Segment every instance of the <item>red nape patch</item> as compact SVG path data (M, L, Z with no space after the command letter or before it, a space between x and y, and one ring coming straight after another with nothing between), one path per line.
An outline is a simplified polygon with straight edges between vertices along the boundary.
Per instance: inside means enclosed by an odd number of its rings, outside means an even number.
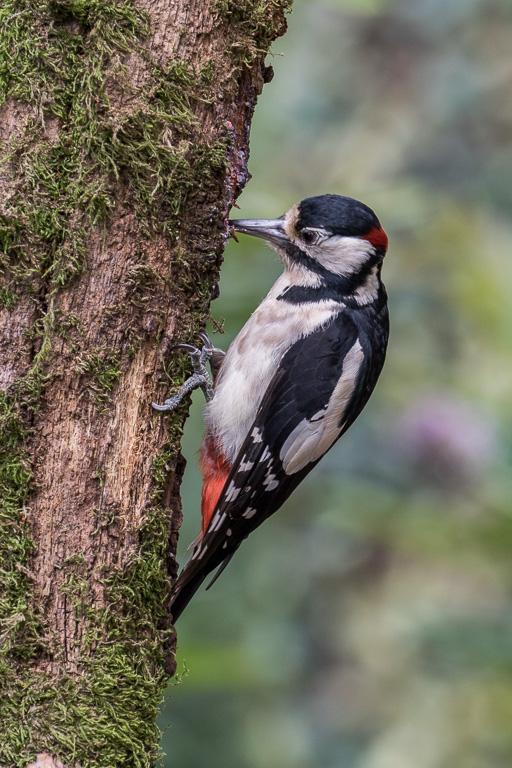
M388 246L388 238L386 234L382 228L373 227L370 232L363 236L363 238L369 241L373 246L379 250L386 251Z
M217 451L214 440L210 437L206 436L200 449L200 466L203 477L202 502L201 504L202 524L202 532L205 534L221 493L231 469L230 465L222 453Z

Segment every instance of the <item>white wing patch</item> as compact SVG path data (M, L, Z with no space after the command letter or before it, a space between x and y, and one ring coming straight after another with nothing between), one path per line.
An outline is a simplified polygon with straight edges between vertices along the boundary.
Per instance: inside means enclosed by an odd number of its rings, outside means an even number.
M279 486L279 482L276 478L275 474L268 471L266 476L263 482L263 486L264 486L266 491L270 491L274 490Z
M226 512L222 513L221 510L217 510L215 514L210 522L209 527L209 531L216 531L222 524L226 518Z
M262 439L261 432L258 428L254 428L251 434L254 443L262 442Z
M265 462L271 457L271 453L269 447L265 446L263 453L261 454L260 461L261 463Z
M241 488L236 486L233 478L226 492L225 497L225 502L231 502L236 500L241 491Z
M280 451L280 458L283 464L284 471L289 475L298 472L308 464L320 458L331 446L343 429L342 419L348 403L353 392L364 358L364 354L360 343L357 339L344 360L342 374L330 398L326 408L313 416L311 420L305 419L297 425L287 438Z

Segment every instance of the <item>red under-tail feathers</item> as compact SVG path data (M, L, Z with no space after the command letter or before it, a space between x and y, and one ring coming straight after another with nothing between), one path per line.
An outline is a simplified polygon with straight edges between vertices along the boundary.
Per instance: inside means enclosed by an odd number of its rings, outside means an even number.
M216 448L214 439L207 434L204 439L200 449L200 466L203 477L202 502L201 504L202 526L202 532L204 536L215 509L218 499L228 477L231 467L223 454L218 452Z
M195 547L199 545L203 536L206 532L216 507L220 495L229 475L231 467L223 454L216 450L215 441L208 433L204 439L200 449L200 465L203 476L203 485L201 511L202 515L202 531L190 547ZM207 573L201 561L191 558L172 587L170 604L173 620L175 622L206 577Z

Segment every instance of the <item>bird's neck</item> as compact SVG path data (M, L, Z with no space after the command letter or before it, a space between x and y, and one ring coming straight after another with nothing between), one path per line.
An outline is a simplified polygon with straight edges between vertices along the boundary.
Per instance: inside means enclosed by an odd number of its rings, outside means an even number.
M370 259L356 272L346 275L337 275L324 269L320 269L314 272L297 263L287 265L284 273L278 281L280 289L276 299L294 304L317 302L329 300L333 300L345 305L362 306L378 301L383 290L383 286L380 279L381 263L380 259Z

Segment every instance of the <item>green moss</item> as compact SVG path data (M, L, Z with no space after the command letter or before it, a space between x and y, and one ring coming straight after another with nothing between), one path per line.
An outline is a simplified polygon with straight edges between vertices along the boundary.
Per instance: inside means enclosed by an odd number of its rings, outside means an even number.
M109 92L129 87L120 54L137 45L147 32L146 21L130 2L42 2L36 10L30 1L7 0L0 11L0 91L5 99L18 99L38 104L39 113L13 141L6 162L11 173L13 190L0 221L0 239L3 255L0 262L11 289L36 292L43 281L50 291L60 288L78 276L84 268L87 238L92 226L105 221L114 207L120 179L129 185L141 221L158 229L163 225L173 235L177 229L176 223L191 192L213 172L224 173L226 148L224 141L208 148L200 139L200 129L191 107L195 100L209 100L208 88L213 78L213 63L201 68L197 73L182 61L171 62L164 70L147 61L150 79L143 91L132 94L132 108L111 112ZM56 137L51 139L44 126L52 116L62 123ZM140 48L139 54L146 59L148 55Z
M120 352L104 353L92 352L76 361L76 367L78 371L86 377L88 387L93 394L96 403L100 410L106 410L108 406L112 389L119 379L121 375Z
M7 680L9 696L3 696L0 702L0 723L4 724L0 746L1 765L21 767L34 760L37 753L42 749L58 755L65 755L67 764L77 764L85 768L123 768L130 765L139 768L151 768L160 754L158 746L161 735L155 723L158 703L164 689L165 673L153 663L157 645L146 647L143 655L135 641L126 641L97 649L94 663L86 665L79 681L63 674L55 687L55 681L42 673L34 673ZM0 667L2 677L10 672Z
M55 309L55 297L85 270L88 238L108 223L118 201L120 186L125 194L122 199L138 217L141 235L138 262L128 276L129 297L105 312L105 320L145 308L160 280L172 279L188 315L179 318L182 338L190 341L209 308L210 285L218 269L218 255L197 221L194 234L177 250L171 276L162 278L144 262L144 239L158 230L174 245L189 199L210 200L213 190L221 189L226 171L227 136L207 145L195 114L198 101L205 105L215 100L216 62L208 62L197 70L176 58L163 68L157 66L143 46L149 25L132 0L3 0L0 8L0 106L5 100L31 104L32 118L20 125L2 160L10 192L0 201L0 304L11 309L25 295L39 306L39 318L26 333L34 355L29 370L7 393L0 392L0 766L24 766L44 749L84 768L151 767L158 754L159 731L154 719L167 680L164 655L171 634L167 623L169 511L160 506L181 440L181 424L186 408L169 418L170 432L160 455L154 459L153 507L145 511L145 524L130 533L134 541L132 557L118 571L101 562L101 549L94 567L94 584L103 583L108 607L95 611L90 566L80 551L62 563L61 592L77 622L82 623L84 653L80 659L80 676L55 678L30 665L40 657L61 652L46 633L44 618L29 608L32 576L29 569L33 546L26 517L32 482L26 445L33 416L52 372L53 340L58 335L77 353L77 370L83 375L99 409L108 408L110 393L122 374L120 351L87 349L87 337L77 318ZM276 31L271 27L286 2L238 1L216 3L220 21L241 44L232 48L232 71L264 47ZM96 535L124 535L117 508L96 509ZM137 91L130 84L122 57L127 53L145 63L145 85ZM187 355L174 358L170 386L181 384L189 365ZM212 210L205 206L204 232L212 231ZM122 93L123 110L114 106Z
M17 659L30 659L40 648L41 644L38 637L38 622L29 609L27 603L30 584L29 557L33 550L33 543L29 537L26 511L31 484L31 475L28 458L22 443L27 436L27 428L20 416L19 408L14 400L4 392L0 391L0 581L2 587L0 591L0 669L5 658L13 656Z
M51 349L50 339L55 317L52 304L46 315L34 326L33 335L42 339L29 371L7 392L0 390L0 626L0 665L5 665L7 657L11 657L16 662L29 659L42 650L40 621L27 606L32 585L29 561L34 545L29 533L28 512L29 495L32 489L32 475L25 443L30 435L30 415L38 406L42 389L47 377L45 368Z
M82 673L78 679L65 675L57 679L25 668L16 669L5 661L9 654L4 640L0 657L0 765L24 766L42 749L66 757L67 764L79 764L84 768L124 768L128 766L151 767L159 754L160 733L155 721L167 679L164 652L170 635L165 608L169 587L166 565L169 524L168 510L154 507L147 511L144 524L136 532L138 544L129 562L121 569L109 572L102 580L109 606L95 611L86 559L80 551L62 563L64 578L60 590L69 600L69 607L85 629L83 645L95 652L82 658ZM7 634L11 651L16 638L23 638L22 649L27 647L27 621L21 603L17 614L11 616ZM26 476L21 475L19 485L26 481ZM12 559L20 558L21 552L16 552ZM25 578L24 574L15 570L15 575ZM16 594L24 593L17 585ZM101 563L97 572L101 578ZM108 524L116 524L112 517Z
M8 309L10 309L14 306L17 301L17 295L8 288L4 287L0 289L0 305Z
M11 393L19 413L23 415L24 419L28 420L38 408L43 389L49 378L48 367L52 351L52 339L55 328L56 314L53 301L50 301L46 314L41 318L35 321L31 329L25 331L26 337L30 338L38 351L34 353L29 370L11 388Z
M229 51L234 61L238 64L250 65L258 55L267 53L270 45L277 35L283 34L286 28L283 23L282 18L283 13L291 10L293 0L213 0L212 7L220 19L237 27L237 33L235 41L229 46Z

